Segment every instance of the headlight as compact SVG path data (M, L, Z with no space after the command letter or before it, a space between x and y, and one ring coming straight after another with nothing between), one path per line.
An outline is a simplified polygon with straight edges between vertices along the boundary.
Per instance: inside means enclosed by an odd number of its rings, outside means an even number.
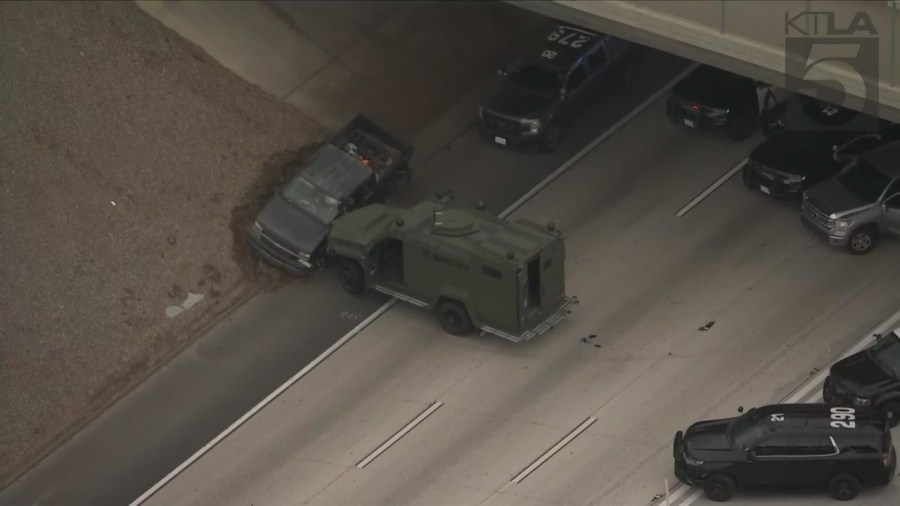
M687 454L683 452L683 456L685 461L688 465L695 466L699 466L703 465L703 461L691 458Z
M866 406L870 405L870 399L855 397L853 399L853 403L858 406Z
M540 130L541 124L541 119L525 119L521 120L521 124L529 129L529 133L536 133Z
M714 118L718 118L726 116L729 112L729 109L722 109L712 108L707 110L707 116Z
M788 175L787 179L787 183L790 184L797 184L801 183L805 180L805 176L795 175Z
M839 219L833 218L833 229L837 231L847 230L852 224L852 219Z

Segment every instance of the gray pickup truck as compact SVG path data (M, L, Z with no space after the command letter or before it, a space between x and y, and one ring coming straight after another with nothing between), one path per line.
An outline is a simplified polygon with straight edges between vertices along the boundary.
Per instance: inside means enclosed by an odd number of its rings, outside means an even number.
M845 247L853 254L863 254L872 250L879 238L888 235L900 236L900 140L878 148L860 157L852 159L838 174L806 190L803 195L801 222L815 232L827 238L830 245Z

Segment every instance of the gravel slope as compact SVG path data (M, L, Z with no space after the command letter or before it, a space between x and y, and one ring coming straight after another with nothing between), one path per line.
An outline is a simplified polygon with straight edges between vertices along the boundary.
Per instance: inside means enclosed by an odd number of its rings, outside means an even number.
M0 288L0 427L0 486L66 435L72 425L98 411L218 313L259 284L247 282L258 268L236 260L230 225L234 208L244 220L272 179L277 179L291 161L304 156L303 146L322 139L323 130L294 109L241 80L130 3L0 2ZM181 304L189 291L205 295L203 301L172 319L165 315L166 306Z

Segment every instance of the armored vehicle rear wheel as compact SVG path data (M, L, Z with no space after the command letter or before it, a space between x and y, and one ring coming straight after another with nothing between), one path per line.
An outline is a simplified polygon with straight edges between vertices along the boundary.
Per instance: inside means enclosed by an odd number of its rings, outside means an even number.
M833 476L828 483L828 490L831 497L837 500L846 501L854 499L858 495L861 485L859 479L849 474L843 473Z
M870 226L865 226L857 229L852 232L847 243L847 247L852 254L864 254L870 252L874 247L877 236L874 227Z
M707 477L703 484L704 492L707 498L713 501L720 502L725 502L732 498L736 489L736 485L733 479L729 476L721 474L714 474Z
M437 310L439 320L442 327L447 333L459 336L464 336L472 331L472 324L468 314L464 306L458 302L449 300L443 302L438 305Z
M347 259L340 259L336 262L335 271L342 288L349 293L355 295L362 293L365 287L365 281L364 274L361 267L357 262Z

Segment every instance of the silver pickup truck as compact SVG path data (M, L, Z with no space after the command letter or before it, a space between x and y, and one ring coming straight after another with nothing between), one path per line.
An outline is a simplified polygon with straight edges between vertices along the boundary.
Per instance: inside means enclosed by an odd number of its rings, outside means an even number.
M845 247L853 254L863 254L871 251L879 238L888 235L900 236L900 140L878 148L860 157L851 160L838 174L806 190L803 195L801 221L810 229L827 238L830 245Z

